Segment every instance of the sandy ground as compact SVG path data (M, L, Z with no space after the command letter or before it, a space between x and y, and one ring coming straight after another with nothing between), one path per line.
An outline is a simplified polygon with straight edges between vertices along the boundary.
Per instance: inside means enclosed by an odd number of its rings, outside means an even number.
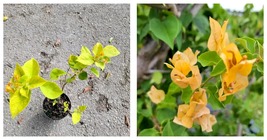
M4 5L4 14L10 18L4 24L4 85L8 82L12 75L16 62L22 65L29 59L34 58L39 62L41 69L41 76L48 79L50 70L56 67L66 70L68 69L67 60L70 54L78 55L82 44L91 49L96 42L100 42L104 45L108 45L111 37L113 38L112 45L116 46L121 53L120 55L111 59L111 63L107 65L105 70L100 75L100 79L94 78L93 83L94 85L92 93L81 94L78 98L78 93L81 93L88 81L77 81L66 86L65 92L69 97L72 103L72 109L80 105L84 105L88 106L82 118L83 124L72 125L71 117L68 116L61 120L57 121L52 120L43 114L42 104L44 97L38 88L32 91L31 101L26 109L15 119L11 119L8 102L9 97L7 93L4 94L4 136L130 136L130 130L125 123L125 116L130 120L130 27L130 5L94 5L86 4L76 5L70 4L48 5ZM112 75L108 79L104 78L108 72ZM55 45L56 41L59 40L61 45Z

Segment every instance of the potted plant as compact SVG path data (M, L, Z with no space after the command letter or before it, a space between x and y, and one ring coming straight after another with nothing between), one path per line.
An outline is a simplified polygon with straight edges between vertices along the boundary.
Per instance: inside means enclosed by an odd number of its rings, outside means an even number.
M110 62L110 58L116 56L120 54L116 47L109 45L103 47L101 43L96 43L92 49L92 53L86 46L82 46L80 56L72 55L68 58L68 63L69 67L67 71L57 68L51 70L49 79L45 79L39 75L40 69L38 62L33 58L25 62L23 66L17 63L14 70L13 76L5 87L5 91L9 93L9 102L11 117L14 118L22 112L26 108L30 101L31 97L31 90L39 87L41 91L46 98L44 99L43 104L44 113L52 119L57 120L61 119L65 117L69 114L72 118L73 124L77 124L80 121L82 113L86 110L86 106L82 105L71 111L71 102L67 95L63 92L66 85L73 82L77 79L84 80L88 79L88 74L89 72L93 74L97 77L99 77L99 71L97 67L103 71L106 64ZM61 87L57 84L60 83Z

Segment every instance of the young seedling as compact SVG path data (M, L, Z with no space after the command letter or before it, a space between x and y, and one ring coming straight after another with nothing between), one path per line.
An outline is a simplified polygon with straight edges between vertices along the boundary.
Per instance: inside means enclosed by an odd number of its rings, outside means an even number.
M70 55L68 62L69 68L67 72L61 69L57 68L52 69L50 73L50 79L45 79L39 75L40 71L39 63L33 58L29 60L22 66L17 63L14 71L13 76L7 84L6 83L5 91L9 93L10 97L9 101L11 117L14 118L22 112L26 108L30 101L31 95L31 90L39 87L41 91L46 98L43 105L47 109L44 109L46 115L50 115L57 111L64 110L63 114L59 118L55 117L51 118L60 119L65 117L66 113L70 113L71 104L66 94L63 94L64 89L67 84L74 82L77 78L81 80L87 80L89 72L93 74L99 78L100 74L98 67L103 71L107 63L109 63L111 57L114 57L120 54L116 47L109 45L103 47L101 43L96 43L91 52L86 46L82 46L80 56ZM73 124L77 124L80 120L83 112L86 110L87 106L79 106L73 111L72 115ZM61 83L61 89L57 82ZM52 111L48 110L50 109L55 109Z

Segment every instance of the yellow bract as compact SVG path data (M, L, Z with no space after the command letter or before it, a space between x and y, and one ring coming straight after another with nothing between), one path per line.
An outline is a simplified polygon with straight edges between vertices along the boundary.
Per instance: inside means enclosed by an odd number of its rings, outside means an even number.
M190 104L185 104L179 105L178 110L177 116L174 118L173 122L177 124L182 125L187 128L191 128L192 127L194 122L196 122L201 125L202 129L202 131L206 131L208 132L212 131L212 126L216 123L216 119L215 116L210 114L210 110L206 107L207 103L206 91L205 90L200 88L199 91L194 92L190 100Z
M183 53L178 51L178 52L175 53L172 59L170 59L170 61L172 64L172 65L165 63L169 69L170 68L173 69L171 73L171 78L173 82L182 88L186 88L189 85L193 91L194 90L201 86L201 84L202 78L200 74L199 70L197 66L193 66L197 63L197 55L199 54L199 50L194 53L192 52L191 48L187 48ZM190 73L191 71L191 75L190 77Z
M163 90L159 90L157 89L153 86L152 85L150 91L147 92L149 93L147 93L149 97L153 103L157 104L164 100L165 96L165 94Z
M222 27L221 26L217 21L210 17L210 24L211 32L208 42L208 47L210 51L215 51L219 54L220 54L223 48L228 44L229 44L228 34L226 32L226 28L228 23L228 19L227 21L224 21L224 23Z

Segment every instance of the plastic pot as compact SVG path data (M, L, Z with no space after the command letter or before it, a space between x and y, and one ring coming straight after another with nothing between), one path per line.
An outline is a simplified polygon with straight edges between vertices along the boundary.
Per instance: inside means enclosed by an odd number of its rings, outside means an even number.
M67 95L63 93L59 98L55 99L51 99L45 98L43 102L43 109L45 114L50 118L54 120L58 120L62 119L68 115L69 113L68 109L69 111L71 108L71 104L70 100ZM64 104L65 101L65 106Z

